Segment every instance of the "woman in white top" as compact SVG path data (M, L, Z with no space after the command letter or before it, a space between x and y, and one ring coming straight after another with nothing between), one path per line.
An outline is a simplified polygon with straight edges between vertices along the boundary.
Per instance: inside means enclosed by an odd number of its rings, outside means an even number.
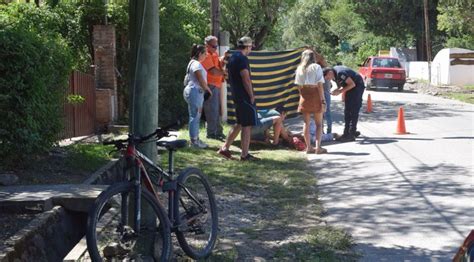
M202 110L204 99L204 93L209 92L212 96L212 94L207 84L207 72L201 64L200 62L206 58L206 51L205 46L193 44L191 51L191 59L187 67L187 82L183 92L184 98L188 104L189 120L189 131L191 143L191 146L198 148L205 148L208 146L199 139L199 127Z
M324 79L322 69L316 62L316 58L314 52L308 49L303 52L302 55L301 62L296 70L295 83L298 87L300 93L300 97L298 111L303 114L304 124L303 130L306 146L306 153L313 153L322 154L327 153L327 150L321 147L322 122L323 114L326 108L323 87ZM316 138L316 150L311 144L309 128L310 124L311 114L313 114L317 129Z

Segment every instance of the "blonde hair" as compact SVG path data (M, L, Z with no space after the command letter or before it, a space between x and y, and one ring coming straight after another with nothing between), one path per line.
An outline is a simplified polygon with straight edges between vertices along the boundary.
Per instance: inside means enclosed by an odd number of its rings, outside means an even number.
M301 57L301 61L297 68L297 73L303 74L305 73L308 66L316 62L314 53L312 50L306 49L308 50L303 51Z

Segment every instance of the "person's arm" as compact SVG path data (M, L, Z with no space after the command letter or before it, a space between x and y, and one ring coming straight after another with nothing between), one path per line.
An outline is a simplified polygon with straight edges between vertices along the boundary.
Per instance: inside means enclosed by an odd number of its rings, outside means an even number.
M336 95L340 94L344 92L346 92L352 89L356 86L355 82L353 81L351 77L347 77L345 81L345 86L341 88L338 85L338 89L334 91L337 92Z
M245 68L246 69L241 70L240 73L242 80L245 89L250 98L252 105L255 101L255 98L253 93L252 82L251 84L250 74L249 70Z
M319 95L321 99L321 101L323 113L325 113L327 109L326 102L324 94L324 88L323 83L319 82L318 83L318 89Z
M203 90L210 93L211 96L212 94L212 93L210 89L207 84L207 81L204 79L203 74L200 69L194 72L194 73L196 77L197 78L200 85Z

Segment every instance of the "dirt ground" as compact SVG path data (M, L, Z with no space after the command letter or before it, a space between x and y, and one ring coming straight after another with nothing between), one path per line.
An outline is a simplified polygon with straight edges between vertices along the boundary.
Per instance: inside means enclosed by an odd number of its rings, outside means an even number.
M408 79L406 84L405 85L405 89L408 90L414 91L418 93L426 94L436 96L441 96L446 97L447 94L455 92L460 93L472 93L472 91L458 86L436 86L426 83Z

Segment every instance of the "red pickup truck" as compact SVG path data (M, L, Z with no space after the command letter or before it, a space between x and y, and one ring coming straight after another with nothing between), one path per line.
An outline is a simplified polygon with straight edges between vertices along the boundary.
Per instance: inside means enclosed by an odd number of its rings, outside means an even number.
M359 72L363 78L367 89L375 88L380 87L387 87L391 88L396 87L400 92L403 91L404 85L406 81L406 74L405 70L401 65L398 58L394 57L372 56L366 59L362 65L360 65Z

